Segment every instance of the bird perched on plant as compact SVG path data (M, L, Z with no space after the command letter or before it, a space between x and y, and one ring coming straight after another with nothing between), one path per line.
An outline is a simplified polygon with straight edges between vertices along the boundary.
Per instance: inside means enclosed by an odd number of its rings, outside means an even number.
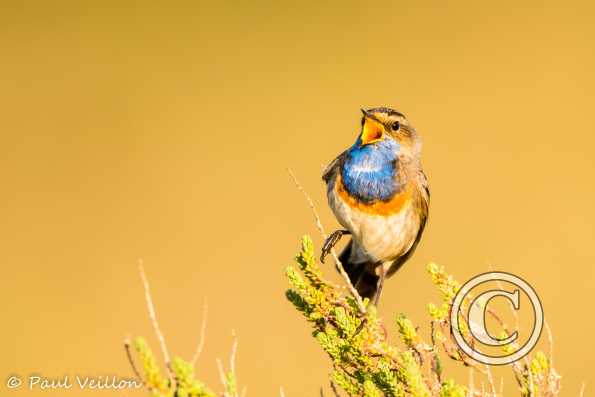
M419 242L426 223L430 196L427 179L422 169L420 157L421 139L404 115L392 109L380 107L363 111L361 131L355 143L330 163L322 175L326 183L328 202L338 221L347 230L338 230L331 234L324 244L321 256L321 262L345 233L351 235L351 240L342 252L339 257L354 286L362 297L368 297L377 305L385 279L395 273L413 253Z

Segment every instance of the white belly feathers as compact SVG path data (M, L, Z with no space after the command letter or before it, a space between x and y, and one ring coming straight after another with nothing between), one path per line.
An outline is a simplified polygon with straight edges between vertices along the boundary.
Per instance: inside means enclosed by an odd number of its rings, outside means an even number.
M341 198L334 187L335 183L330 183L327 192L329 204L340 224L352 233L354 244L351 254L350 261L354 263L372 262L377 263L384 263L391 262L405 253L411 248L417 236L420 226L420 216L416 214L412 200L407 201L399 212L388 215L375 215L350 206Z

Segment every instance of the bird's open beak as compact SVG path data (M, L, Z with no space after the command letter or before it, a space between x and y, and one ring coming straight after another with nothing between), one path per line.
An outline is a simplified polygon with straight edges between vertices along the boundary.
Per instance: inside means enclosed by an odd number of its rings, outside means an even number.
M374 116L368 113L366 110L362 109L364 116L364 123L362 127L361 136L361 142L362 146L373 143L379 141L383 138L384 128L382 124L374 118Z

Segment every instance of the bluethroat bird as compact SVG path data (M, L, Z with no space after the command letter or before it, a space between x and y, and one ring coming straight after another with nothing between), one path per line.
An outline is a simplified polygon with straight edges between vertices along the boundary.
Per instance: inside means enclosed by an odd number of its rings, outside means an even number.
M419 242L426 223L430 196L427 179L422 169L420 156L421 148L421 139L404 115L392 109L380 107L362 111L361 131L355 143L330 163L323 173L323 179L327 185L327 196L330 207L340 224L345 228L332 233L324 243L321 256L321 262L343 235L351 235L351 239L339 257L353 284L361 296L369 298L374 304L378 304L384 281L398 270L414 252Z

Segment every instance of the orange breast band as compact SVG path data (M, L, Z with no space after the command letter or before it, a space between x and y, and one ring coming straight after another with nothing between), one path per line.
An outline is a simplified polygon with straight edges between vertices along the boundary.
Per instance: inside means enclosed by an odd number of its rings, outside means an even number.
M336 178L335 186L335 190L338 194L351 208L375 215L382 215L386 216L398 213L403 209L410 199L412 195L412 188L411 184L407 184L405 189L393 197L388 201L376 201L369 203L362 202L351 196L345 187L342 181L340 173Z

